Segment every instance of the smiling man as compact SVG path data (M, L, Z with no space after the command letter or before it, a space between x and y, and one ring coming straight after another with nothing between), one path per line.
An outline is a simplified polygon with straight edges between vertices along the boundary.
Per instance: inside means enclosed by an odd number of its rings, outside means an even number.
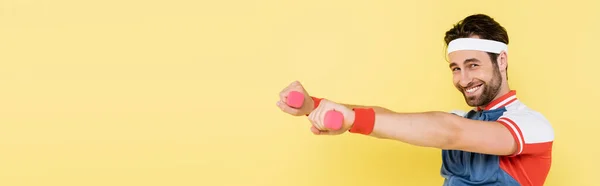
M418 146L438 148L442 151L441 175L445 178L444 185L454 186L475 185L530 185L539 186L543 185L550 169L552 148L554 137L553 128L542 114L528 107L517 98L516 91L509 88L507 73L508 65L508 35L505 28L487 15L477 14L466 17L445 33L444 39L447 45L447 53L449 60L449 67L455 87L462 93L467 104L474 108L467 112L442 112L438 111L407 113L398 113L382 107L354 105L333 102L324 98L311 97L299 82L293 82L280 93L280 99L277 104L281 110L295 116L307 115L312 124L311 131L318 135L335 135L347 132L385 139L392 139ZM344 114L344 124L340 130L329 130L324 127L324 118L326 111L335 110ZM306 97L304 105L298 110L284 104L289 91L301 91Z

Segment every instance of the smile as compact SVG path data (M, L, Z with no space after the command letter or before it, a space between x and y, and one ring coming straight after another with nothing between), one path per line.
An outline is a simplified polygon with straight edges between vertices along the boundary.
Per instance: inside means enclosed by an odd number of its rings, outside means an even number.
M473 93L478 90L483 86L481 85L480 85L467 89L466 90L467 93Z

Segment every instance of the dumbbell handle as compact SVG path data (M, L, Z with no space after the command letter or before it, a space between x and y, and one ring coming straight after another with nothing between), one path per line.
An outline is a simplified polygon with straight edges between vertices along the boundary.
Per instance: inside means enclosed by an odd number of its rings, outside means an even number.
M324 120L324 124L326 128L334 130L338 130L342 128L343 122L343 116L341 112L333 110L331 110L326 112ZM305 97L301 92L295 91L291 91L288 95L286 101L286 105L287 103L290 107L297 108L301 108L303 105Z

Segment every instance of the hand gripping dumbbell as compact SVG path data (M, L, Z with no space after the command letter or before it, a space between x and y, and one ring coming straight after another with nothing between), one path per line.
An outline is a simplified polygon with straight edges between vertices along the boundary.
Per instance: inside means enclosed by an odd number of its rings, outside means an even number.
M331 110L326 112L324 120L324 124L326 128L334 130L338 130L342 128L343 122L343 116L341 112L333 110ZM286 102L286 104L290 106L291 107L296 108L298 109L302 107L304 102L305 96L301 93L297 91L291 91L287 97Z

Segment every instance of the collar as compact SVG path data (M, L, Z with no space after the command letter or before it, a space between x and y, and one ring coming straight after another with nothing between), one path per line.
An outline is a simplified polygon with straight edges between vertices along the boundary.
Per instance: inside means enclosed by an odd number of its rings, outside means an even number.
M480 106L481 107L476 107L477 112L478 111L485 110L492 110L504 107L517 100L516 94L516 90L512 90L510 91L504 95L490 102L485 108Z

